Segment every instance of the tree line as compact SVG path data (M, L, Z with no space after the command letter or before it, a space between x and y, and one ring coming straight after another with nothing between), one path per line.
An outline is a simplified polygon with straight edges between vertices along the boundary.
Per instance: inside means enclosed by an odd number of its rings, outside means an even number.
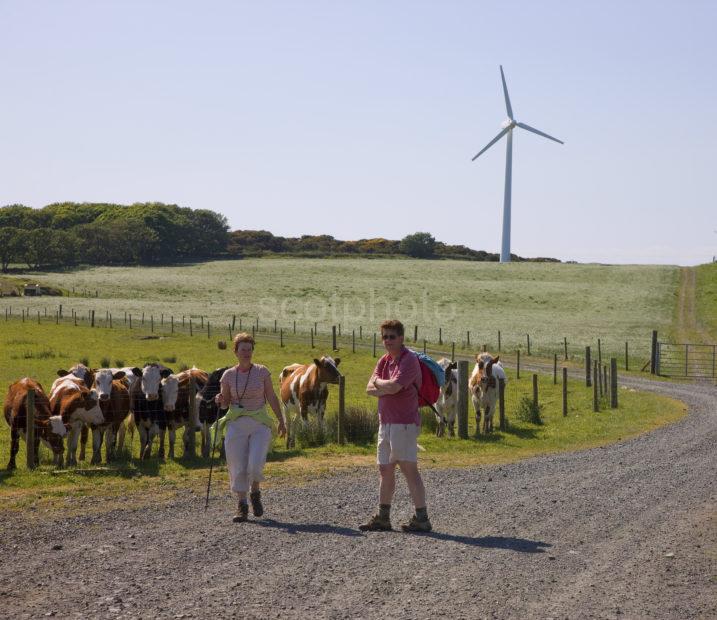
M219 213L205 209L194 209L156 202L127 205L104 203L81 203L66 202L51 204L39 209L17 204L0 207L0 269L6 273L11 264L24 264L34 270L69 267L80 264L95 265L155 265L197 260L285 255L311 257L344 256L406 256L418 258L456 259L479 261L497 261L500 255L457 245L449 245L436 240L430 233L418 232L398 240L378 238L343 241L328 235L305 235L298 237L282 237L263 230L236 230L230 233L226 218ZM556 259L525 259L513 254L513 260L552 261Z

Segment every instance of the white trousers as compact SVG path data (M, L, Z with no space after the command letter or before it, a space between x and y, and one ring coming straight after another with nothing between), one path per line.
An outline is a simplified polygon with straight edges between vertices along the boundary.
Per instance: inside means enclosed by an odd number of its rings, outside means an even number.
M263 480L263 470L272 436L271 428L247 416L243 416L227 424L226 432L224 441L227 465L229 473L231 492L247 492L253 482L259 482Z

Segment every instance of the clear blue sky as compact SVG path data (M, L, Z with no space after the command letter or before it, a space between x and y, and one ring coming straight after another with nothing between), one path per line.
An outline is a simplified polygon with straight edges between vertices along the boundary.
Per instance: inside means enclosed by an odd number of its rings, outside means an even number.
M267 229L280 235L329 234L342 239L373 237L399 238L417 230L432 232L439 240L491 251L499 250L505 152L504 141L473 163L470 158L498 132L505 115L498 65L503 63L516 118L566 141L564 147L520 130L514 137L513 252L588 261L696 264L717 255L717 174L716 1L493 2L409 1L176 2L0 0L0 204L22 203L37 207L56 201L165 202L224 212L233 228Z

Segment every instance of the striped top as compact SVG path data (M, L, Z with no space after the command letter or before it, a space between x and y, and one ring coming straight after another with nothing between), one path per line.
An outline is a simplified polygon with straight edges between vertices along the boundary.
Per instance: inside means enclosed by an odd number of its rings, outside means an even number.
M254 364L251 368L251 372L239 370L237 366L227 369L222 376L220 381L222 385L227 385L231 391L231 404L241 404L244 409L252 411L260 409L266 403L265 388L265 381L270 378L270 372L265 366L258 364ZM240 402L240 397L243 392L243 396Z

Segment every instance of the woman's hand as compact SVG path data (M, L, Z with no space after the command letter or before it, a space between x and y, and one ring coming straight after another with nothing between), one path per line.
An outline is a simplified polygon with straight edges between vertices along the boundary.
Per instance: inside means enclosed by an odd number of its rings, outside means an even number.
M286 436L286 427L285 423L283 419L281 419L280 421L279 419L278 430L278 434L280 438L282 438Z
M222 408L223 408L222 396L221 393L218 393L215 397L214 399L217 406L217 407Z

